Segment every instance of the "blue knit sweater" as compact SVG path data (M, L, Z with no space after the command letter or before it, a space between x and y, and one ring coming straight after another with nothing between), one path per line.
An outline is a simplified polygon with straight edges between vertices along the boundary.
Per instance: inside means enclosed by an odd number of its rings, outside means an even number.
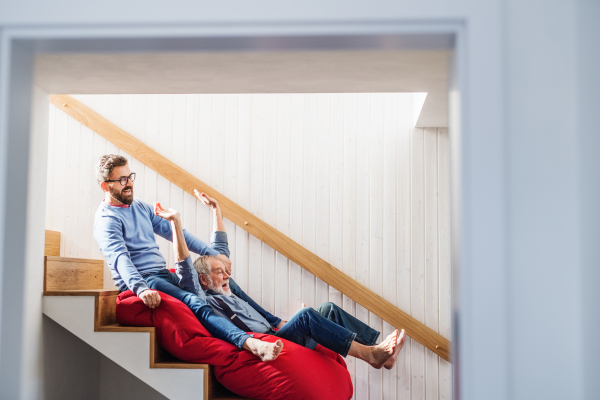
M133 202L130 207L124 208L111 206L103 201L96 212L94 226L94 237L99 245L111 270L112 276L120 290L128 288L138 295L143 291L149 289L143 277L166 268L166 262L155 239L154 233L170 241L173 240L170 222L155 215L151 205L134 198ZM201 255L215 255L219 254L204 242L185 230L184 235L189 250Z

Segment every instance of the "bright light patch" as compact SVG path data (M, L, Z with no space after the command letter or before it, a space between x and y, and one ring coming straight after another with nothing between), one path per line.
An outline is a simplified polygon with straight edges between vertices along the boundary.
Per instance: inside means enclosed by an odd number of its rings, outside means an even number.
M416 125L424 104L427 95L426 91L421 93L412 93L412 106L413 104L412 111L413 109L412 116L412 126L415 127Z

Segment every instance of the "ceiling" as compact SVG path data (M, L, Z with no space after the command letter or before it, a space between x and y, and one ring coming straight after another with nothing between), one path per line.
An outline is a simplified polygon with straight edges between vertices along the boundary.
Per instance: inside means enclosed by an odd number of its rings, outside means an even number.
M345 93L368 92L427 92L428 95L417 123L417 127L447 127L447 91L449 50L423 51L394 51L313 51L267 52L203 52L71 54L67 53L39 54L36 58L34 83L48 93L74 94L215 93Z

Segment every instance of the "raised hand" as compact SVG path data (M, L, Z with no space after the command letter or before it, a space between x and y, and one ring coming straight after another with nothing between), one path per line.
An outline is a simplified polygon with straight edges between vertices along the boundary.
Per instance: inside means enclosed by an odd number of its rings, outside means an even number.
M214 199L206 195L206 193L201 193L196 189L194 189L194 193L197 198L206 205L210 207L214 210L216 210L220 209L218 202Z
M218 254L215 258L222 262L228 275L232 276L231 275L231 268L232 264L230 259L226 256L222 254Z
M179 218L179 212L175 210L170 208L167 210L163 209L160 203L158 203L158 202L154 204L154 211L155 215L170 221L174 221L174 220Z

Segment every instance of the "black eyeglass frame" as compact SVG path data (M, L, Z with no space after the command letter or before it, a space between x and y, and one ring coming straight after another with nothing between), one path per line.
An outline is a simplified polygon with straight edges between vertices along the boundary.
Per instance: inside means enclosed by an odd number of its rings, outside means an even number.
M132 172L129 176L120 178L115 180L106 180L103 182L120 182L122 186L123 186L127 185L128 181L134 182L136 177L136 173L134 172Z

